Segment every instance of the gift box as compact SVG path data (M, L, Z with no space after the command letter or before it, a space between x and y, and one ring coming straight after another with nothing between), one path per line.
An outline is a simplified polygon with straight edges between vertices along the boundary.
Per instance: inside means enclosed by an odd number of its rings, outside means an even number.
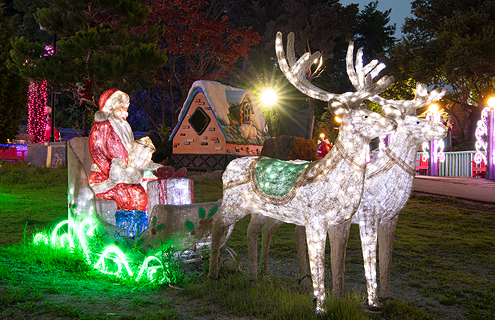
M185 205L194 203L193 188L193 180L191 179L184 178L187 172L187 169L183 167L175 171L175 169L169 166L158 167L157 171L153 171L154 176L156 176L157 180L149 181L147 186L148 200L148 212L151 213L154 206L158 204L171 205Z
M171 178L167 179L158 179L159 193L159 203L162 204L175 205L179 205L190 204L194 202L193 193L193 180L184 178Z
M194 204L193 180L185 178L170 178L168 179L159 179L148 182L148 212L151 212L155 204L176 205Z
M147 228L148 224L147 211L131 210L117 210L115 214L116 223L117 227L129 231L128 233L125 233L125 236L132 238L134 238L136 234L140 234Z

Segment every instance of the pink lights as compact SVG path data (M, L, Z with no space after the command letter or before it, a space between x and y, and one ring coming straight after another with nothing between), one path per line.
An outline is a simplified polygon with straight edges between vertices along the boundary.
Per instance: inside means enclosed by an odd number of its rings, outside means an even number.
M35 136L35 142L37 143L45 141L45 129L47 120L46 117L45 107L47 103L47 83L45 79L41 81L37 81L31 82L29 86L28 97L28 115L27 132L30 134Z

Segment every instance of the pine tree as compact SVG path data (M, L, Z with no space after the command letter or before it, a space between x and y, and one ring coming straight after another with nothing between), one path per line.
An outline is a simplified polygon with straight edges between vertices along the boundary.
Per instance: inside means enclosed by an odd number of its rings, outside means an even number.
M396 28L395 24L389 26L391 9L382 12L377 10L379 0L371 2L365 6L364 10L359 13L357 17L357 23L355 31L356 35L355 43L356 47L363 47L364 53L364 62L365 64L374 59L378 59L383 61L387 53L393 46L395 41L394 35Z
M145 32L131 32L146 22L150 9L144 6L140 0L107 0L97 1L69 0L65 1L47 0L49 7L36 10L36 21L47 31L58 36L55 53L50 56L49 51L54 49L45 44L29 41L22 37L14 40L9 67L30 80L41 80L46 79L49 87L75 99L79 99L77 83L90 79L90 85L94 101L87 104L93 111L102 91L112 88L117 88L130 93L134 90L150 84L157 68L166 62L166 56L157 46L157 34L155 29L151 28ZM86 132L85 123L83 120L83 132Z
M19 126L21 119L23 113L27 107L27 97L26 95L28 83L23 79L6 68L6 62L11 48L10 41L14 34L12 29L10 20L3 17L4 9L4 5L0 2L0 143L4 143L8 139L12 139L18 134Z

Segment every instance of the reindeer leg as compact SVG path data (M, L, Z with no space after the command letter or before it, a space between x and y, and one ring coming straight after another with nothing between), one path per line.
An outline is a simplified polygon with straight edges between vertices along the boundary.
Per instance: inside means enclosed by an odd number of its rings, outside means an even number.
M305 236L306 232L304 226L296 226L294 231L297 251L298 262L298 266L299 280L306 282L306 276L308 275L307 258L306 259L307 254Z
M351 220L350 220L338 225L332 226L328 229L328 233L330 242L331 250L331 263L332 277L333 287L332 292L334 296L338 298L342 296L344 291L344 280L345 262L346 248L350 230Z
M362 207L358 213L359 215L359 226L364 266L367 285L368 301L369 306L373 308L380 308L380 304L378 300L377 290L376 267L376 254L378 231L379 218L378 218L377 214L373 208Z
M221 206L218 216L213 225L211 236L211 243L210 248L211 252L209 266L209 277L214 279L218 279L219 258L220 252L220 248L225 234L229 226L236 222L227 223L224 216L225 214L225 210L223 206Z
M249 271L249 278L257 278L257 272L258 274L257 265L257 251L258 243L257 245L258 236L266 222L268 218L262 215L256 214L251 214L251 219L247 230L248 244L248 249Z
M306 225L306 234L308 249L311 272L312 277L314 294L316 301L316 313L325 313L325 310L323 306L325 298L324 277L325 261L324 261L326 238L326 229L320 225Z
M380 286L380 296L386 298L390 297L390 278L392 259L392 253L394 236L396 227L398 220L398 214L393 219L386 221L381 221L380 223L378 235L379 246Z
M275 231L283 222L279 221L275 219L268 219L264 225L262 229L262 242L260 260L260 270L262 275L266 275L268 267L268 259L271 240L272 236Z

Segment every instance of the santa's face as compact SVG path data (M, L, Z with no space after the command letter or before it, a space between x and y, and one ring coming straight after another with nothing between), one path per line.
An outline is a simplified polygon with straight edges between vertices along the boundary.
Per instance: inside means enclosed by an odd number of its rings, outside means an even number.
M122 102L115 108L114 113L115 117L120 118L118 119L126 120L127 116L128 118L128 113L127 111L128 107L128 103L124 102Z

